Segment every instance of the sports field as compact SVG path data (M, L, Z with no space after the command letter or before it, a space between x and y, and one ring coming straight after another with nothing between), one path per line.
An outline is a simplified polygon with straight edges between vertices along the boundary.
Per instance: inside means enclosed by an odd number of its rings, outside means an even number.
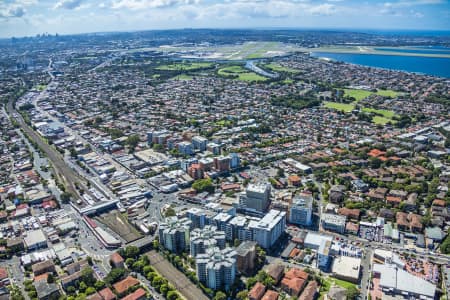
M352 103L346 104L347 103L331 102L325 101L327 102L324 102L325 107L338 110L345 112L351 112L355 107L356 106Z
M373 94L371 91L364 90L358 89L343 89L344 93L344 97L351 97L355 99L355 101L360 101L364 99Z
M163 65L155 68L155 69L159 70L174 71L184 71L182 70L188 71L199 70L197 69L207 68L211 67L213 65L212 63L204 62L197 62L195 63L180 63Z
M296 69L285 67L280 65L276 63L271 63L263 66L263 68L266 68L276 72L296 73L299 73L300 71Z
M236 77L237 80L246 81L265 81L268 79L267 78L257 74L249 71L240 66L228 66L230 67L226 67L219 69L218 74L227 77Z
M391 119L395 116L395 112L390 110L378 109L364 107L362 110L362 111L376 114L380 115L386 118Z
M178 80L191 80L194 78L190 75L185 74L181 74L179 75L174 77L171 79Z

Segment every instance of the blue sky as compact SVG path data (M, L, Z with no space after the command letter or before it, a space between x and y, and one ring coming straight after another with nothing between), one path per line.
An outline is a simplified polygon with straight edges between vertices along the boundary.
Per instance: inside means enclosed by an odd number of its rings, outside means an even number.
M450 30L450 0L392 0L388 1L328 0L0 0L0 37L35 35L43 32L64 34L88 32L116 31L177 28L254 28L281 27L302 28L399 29Z

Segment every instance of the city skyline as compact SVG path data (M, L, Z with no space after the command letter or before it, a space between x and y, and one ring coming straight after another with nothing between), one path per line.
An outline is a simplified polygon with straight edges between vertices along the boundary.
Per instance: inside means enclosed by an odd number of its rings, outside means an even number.
M129 31L186 28L299 28L344 29L359 30L363 29L386 30L448 30L450 26L450 4L447 0L375 1L331 0L318 1L300 0L228 0L222 1L186 0L84 0L8 0L0 3L0 37L27 36L43 33L56 34L72 34L94 32Z

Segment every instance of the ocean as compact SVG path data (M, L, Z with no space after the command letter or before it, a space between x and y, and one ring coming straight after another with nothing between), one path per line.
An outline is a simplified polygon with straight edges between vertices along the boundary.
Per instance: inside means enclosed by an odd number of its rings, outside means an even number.
M391 55L367 54L328 53L322 52L312 52L310 56L317 57L323 57L338 61L366 66L405 71L450 78L450 58L437 58L431 57ZM414 49L397 49L398 52L421 53L430 53L445 52L450 54L450 48L434 48L430 49L422 48L420 50ZM389 51L393 51L390 48Z

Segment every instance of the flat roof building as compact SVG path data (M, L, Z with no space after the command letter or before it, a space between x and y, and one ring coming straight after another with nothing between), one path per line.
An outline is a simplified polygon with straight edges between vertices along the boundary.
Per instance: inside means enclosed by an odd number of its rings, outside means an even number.
M359 279L361 268L361 259L352 257L344 256L340 256L333 259L332 272L336 278L356 283L360 280Z
M313 199L312 195L306 194L302 194L293 198L289 211L289 222L295 224L306 226L310 226L312 219L312 209Z
M410 299L421 299L430 300L435 299L436 290L436 286L429 282L419 277L413 275L404 270L399 268L395 265L391 264L379 264L375 263L373 266L373 277L380 278L379 285L384 294L397 295Z
M341 234L345 233L346 221L346 217L344 216L325 213L321 215L321 222L323 229L335 232L341 233Z
M45 248L49 245L47 245L47 240L45 235L41 229L37 229L39 230L35 230L29 231L27 232L24 238L24 244L28 251L37 250L35 249Z
M197 276L200 282L204 283L209 288L216 290L223 288L228 291L234 282L236 274L236 257L237 253L231 248L220 249L217 247L206 249L206 253L197 255L196 260L196 266Z
M177 217L170 217L166 219L166 222L159 224L159 235L160 243L167 249L172 252L178 252L186 250L189 246L189 238L191 225L192 223L189 219L185 218L178 219Z
M249 184L245 192L239 195L239 203L242 209L252 211L261 212L265 212L270 203L270 193L271 189L270 184L262 183L257 184Z
M255 241L262 247L267 249L272 247L279 238L284 232L286 227L286 213L276 210L270 210L263 218L258 221L250 221L249 227L252 232L254 242Z
M212 247L217 247L224 250L226 241L225 232L217 230L217 227L209 225L207 225L202 229L196 228L190 232L190 255L195 258L199 254L205 253L206 249Z

